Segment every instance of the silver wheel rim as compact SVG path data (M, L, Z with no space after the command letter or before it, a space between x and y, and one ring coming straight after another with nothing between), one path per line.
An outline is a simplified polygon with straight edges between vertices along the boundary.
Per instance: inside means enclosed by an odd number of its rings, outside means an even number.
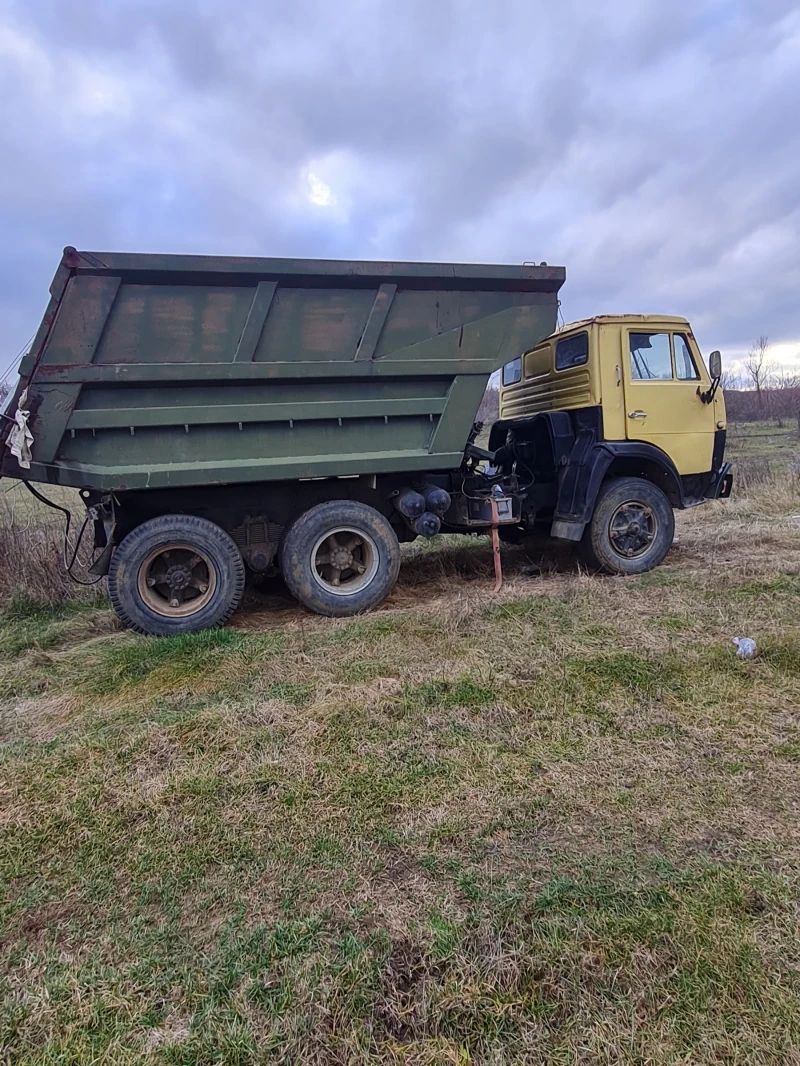
M316 581L325 591L337 596L347 597L358 593L369 585L377 573L379 564L379 554L374 539L365 531L346 526L341 526L328 531L317 540L312 551L312 572Z
M608 528L609 542L613 550L619 557L627 559L640 557L649 551L658 533L658 519L652 507L640 501L627 501L616 508L609 521Z

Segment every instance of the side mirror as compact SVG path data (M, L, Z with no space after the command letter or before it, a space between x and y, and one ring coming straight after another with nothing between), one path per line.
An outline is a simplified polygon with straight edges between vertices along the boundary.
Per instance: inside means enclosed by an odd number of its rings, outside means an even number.
M709 357L709 371L712 381L721 378L722 372L722 367L721 354L719 350L714 350Z

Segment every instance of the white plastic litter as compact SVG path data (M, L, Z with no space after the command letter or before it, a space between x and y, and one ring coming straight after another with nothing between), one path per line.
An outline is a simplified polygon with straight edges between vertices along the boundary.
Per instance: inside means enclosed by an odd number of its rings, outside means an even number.
M732 643L737 646L737 656L744 659L751 659L757 654L757 645L754 639L747 637L734 637Z
M28 426L28 421L30 417L30 411L26 409L28 390L25 389L20 398L14 418L15 422L7 438L7 444L11 452L17 459L20 466L25 469L29 469L31 465L31 446L33 442L33 435Z

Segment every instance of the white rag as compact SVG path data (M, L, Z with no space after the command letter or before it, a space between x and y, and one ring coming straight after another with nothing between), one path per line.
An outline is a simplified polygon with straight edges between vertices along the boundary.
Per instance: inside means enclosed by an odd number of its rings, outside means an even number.
M7 439L7 444L11 452L16 458L20 466L25 469L30 469L31 463L31 446L33 442L33 435L27 423L30 417L30 411L25 408L28 396L28 391L26 387L20 398L14 419L15 423L10 432Z

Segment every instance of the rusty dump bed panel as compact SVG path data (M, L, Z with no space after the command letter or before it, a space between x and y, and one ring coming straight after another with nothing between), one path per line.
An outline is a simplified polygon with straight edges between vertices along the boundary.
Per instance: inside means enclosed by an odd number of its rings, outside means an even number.
M22 471L7 449L3 449L3 475L102 491L446 469L457 467L490 373L552 332L556 324L557 294L565 276L562 268L232 258L79 252L67 248L51 287L52 298L30 352L21 362L19 387L9 410L12 414L25 387L34 442L31 471Z

